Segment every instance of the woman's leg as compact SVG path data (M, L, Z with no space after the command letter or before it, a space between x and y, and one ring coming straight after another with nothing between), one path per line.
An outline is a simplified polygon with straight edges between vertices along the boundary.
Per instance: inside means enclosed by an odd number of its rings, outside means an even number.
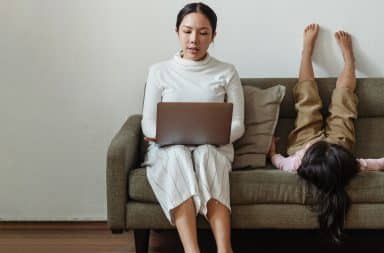
M181 145L177 145L160 148L155 145L149 146L148 157L147 178L162 208L164 213L170 222L175 224L181 239L185 252L190 253L196 253L200 252L198 247L196 223L196 218L197 212L200 208L199 190L193 165L191 152L188 147Z
M343 55L344 63L344 67L337 80L335 89L332 95L331 103L329 107L330 115L327 120L326 125L326 132L328 142L339 144L352 151L355 143L355 134L354 121L357 117L357 97L354 92L356 87L355 62L352 45L352 39L350 35L343 31L335 32L335 37Z
M193 158L195 166L196 175L200 191L200 195L202 202L200 213L204 215L210 223L216 242L217 248L219 253L228 253L232 252L230 233L230 196L229 173L231 169L231 163L227 156L217 147L210 145L201 145L194 150L193 154Z
M214 235L215 240L217 244L218 253L232 253L231 238L231 229L230 216L230 212L227 207L222 204L214 199L208 200L207 207L208 210L207 217Z
M299 82L294 88L293 92L297 114L295 125L295 128L288 137L288 154L292 154L305 146L308 142L313 140L322 136L323 120L320 110L322 107L322 103L318 92L317 85L314 79L314 73L312 63L312 56L319 29L319 25L315 24L310 24L305 28L304 33L302 57L301 60L299 74Z
M177 207L172 210L174 217L174 221L184 249L185 253L198 253L200 252L198 244L197 234L196 217L196 210L192 197Z

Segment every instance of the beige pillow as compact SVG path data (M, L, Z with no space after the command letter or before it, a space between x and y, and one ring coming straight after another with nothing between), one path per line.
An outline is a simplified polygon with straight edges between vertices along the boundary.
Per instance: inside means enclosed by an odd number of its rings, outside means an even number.
M266 89L262 89L251 86L243 86L245 99L245 132L243 136L234 143L235 153L235 158L233 164L233 169L264 167L266 164L266 158L278 120L280 106L285 94L285 86L277 85Z

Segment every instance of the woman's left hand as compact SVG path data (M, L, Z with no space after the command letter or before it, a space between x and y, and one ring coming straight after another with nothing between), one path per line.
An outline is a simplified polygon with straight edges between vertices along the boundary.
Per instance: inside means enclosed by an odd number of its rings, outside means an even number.
M151 142L156 142L156 138L154 138L144 137L144 140L148 142L153 141Z

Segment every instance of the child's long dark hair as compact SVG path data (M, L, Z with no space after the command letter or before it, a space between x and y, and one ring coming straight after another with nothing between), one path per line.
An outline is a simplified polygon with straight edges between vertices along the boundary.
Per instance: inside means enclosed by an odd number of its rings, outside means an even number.
M350 207L351 203L350 199L345 189L351 179L359 171L359 167L355 157L352 153L340 145L328 143L324 141L319 141L308 148L303 157L301 165L298 169L298 175L317 188L317 193L315 197L315 202L311 208L317 213L320 229L324 232L329 235L332 240L336 243L340 243L342 239L345 217Z

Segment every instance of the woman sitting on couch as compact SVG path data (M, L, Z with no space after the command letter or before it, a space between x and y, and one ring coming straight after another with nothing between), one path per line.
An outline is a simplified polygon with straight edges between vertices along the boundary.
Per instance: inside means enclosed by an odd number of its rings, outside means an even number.
M196 217L198 213L202 214L210 223L217 246L218 252L227 253L232 252L230 236L230 200L229 173L232 167L231 163L234 158L234 151L232 143L243 135L244 129L244 104L243 91L239 77L233 65L222 62L209 55L207 51L216 34L216 27L217 17L213 10L205 4L199 3L187 4L177 15L176 32L182 49L170 60L153 65L150 69L145 93L142 126L145 137L150 143L146 157L147 178L164 212L170 223L175 224L181 239L185 252L200 252L197 239ZM160 147L155 143L156 123L156 108L158 102L224 102L233 103L233 111L230 144L220 146L202 145L194 147L182 145L175 145Z

